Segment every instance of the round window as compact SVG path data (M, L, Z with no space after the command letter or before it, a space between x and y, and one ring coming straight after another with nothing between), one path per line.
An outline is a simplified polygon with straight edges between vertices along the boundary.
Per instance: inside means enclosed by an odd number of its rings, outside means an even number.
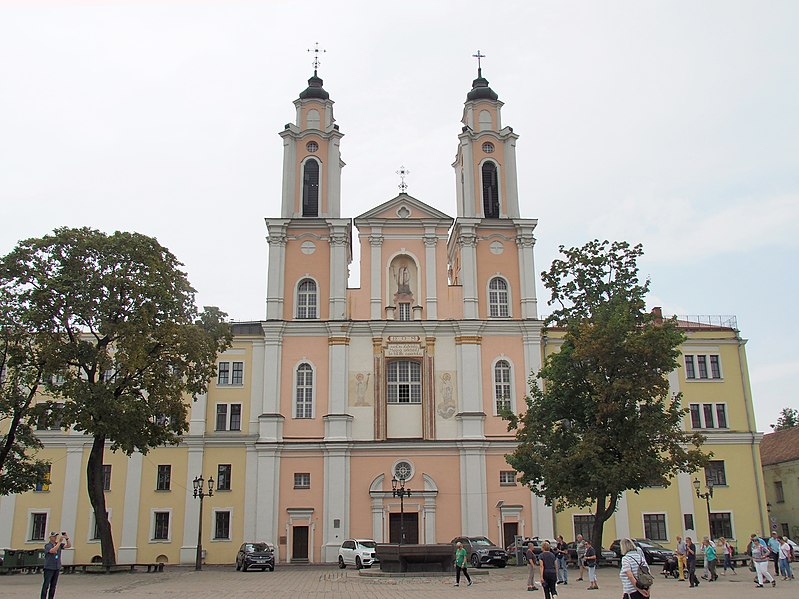
M314 141L309 141L306 146L307 151L311 153L315 153L319 148L318 143Z
M405 460L401 460L396 462L394 466L394 477L400 480L408 480L412 478L413 474L413 468L410 462Z
M494 145L490 142L486 142L482 144L482 149L484 153L492 153L494 150Z

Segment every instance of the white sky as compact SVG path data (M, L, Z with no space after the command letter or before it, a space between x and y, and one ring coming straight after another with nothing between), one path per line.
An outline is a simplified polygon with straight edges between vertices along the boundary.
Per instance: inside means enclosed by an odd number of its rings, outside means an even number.
M580 245L595 237L643 242L646 253L640 268L653 279L650 306L661 305L668 314L735 314L747 347L758 428L767 432L782 407L799 405L797 282L799 198L799 3L788 1L506 1L501 2L249 1L0 1L0 255L9 252L20 238L45 235L57 226L90 226L106 231L133 230L156 237L184 262L201 304L219 306L237 320L264 318L266 251L264 217L279 216L282 146L278 133L294 116L293 104L312 72L308 50L317 40L326 51L320 69L343 134L342 217L354 217L396 195L400 164L410 169L409 194L455 217L454 159L463 104L476 70L472 53L484 52L483 73L505 104L502 121L517 131L521 216L538 219L537 270L547 269L560 245ZM539 303L545 315L547 296L539 284Z

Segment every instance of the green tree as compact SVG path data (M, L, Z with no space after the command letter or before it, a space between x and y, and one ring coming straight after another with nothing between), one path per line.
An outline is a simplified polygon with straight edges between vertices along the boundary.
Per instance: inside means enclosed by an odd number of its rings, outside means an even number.
M103 458L106 447L129 455L136 451L146 453L150 448L178 442L187 427L187 397L205 392L210 379L215 375L216 355L230 344L231 334L223 313L214 307L197 312L194 293L179 261L154 239L137 233L117 232L110 236L92 229L59 228L46 237L25 240L0 261L0 288L8 300L7 310L23 325L46 364L42 379L47 394L64 405L59 414L62 425L92 437L87 467L87 489L97 522L104 564L115 564L115 552L103 489Z
M46 482L50 463L35 458L35 453L42 445L34 433L32 421L33 415L32 404L40 385L45 366L39 353L33 345L30 336L13 321L5 307L7 303L0 297L0 495L22 493Z
M537 377L531 377L526 412L518 417L508 414L509 430L516 429L517 449L506 458L527 485L558 511L571 507L594 506L593 544L601 546L604 523L613 515L622 492L657 485L668 486L677 472L693 472L708 461L700 449L703 437L682 431L683 410L679 395L670 394L667 375L678 367L679 347L684 338L674 319L666 320L645 311L644 298L649 289L649 281L639 282L637 260L643 253L640 245L595 240L580 248L560 249L565 258L554 261L549 271L541 275L557 309L544 322L564 335L560 351L547 356Z
M799 426L799 410L787 407L782 409L776 424L772 424L770 425L774 432L788 429Z

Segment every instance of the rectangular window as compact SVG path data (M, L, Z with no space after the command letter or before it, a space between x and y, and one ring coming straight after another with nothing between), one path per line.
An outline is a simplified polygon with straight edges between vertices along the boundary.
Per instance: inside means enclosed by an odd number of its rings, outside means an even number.
M153 540L169 540L169 534L170 512L154 512L154 525Z
M404 302L398 303L399 311L399 321L411 321L411 307L410 303Z
M111 476L112 466L110 465L104 464L102 468L102 482L104 491L111 491Z
M48 465L47 470L45 476L45 483L37 483L35 487L35 492L48 492L49 490L51 479L51 465Z
M231 385L243 385L243 372L244 362L232 362L232 370Z
M574 534L575 538L579 534L583 535L584 538L591 540L593 532L593 527L595 519L595 515L573 515Z
M715 428L728 428L726 409L726 404L721 403L717 404L708 403L706 404L690 404L689 409L691 420L691 427L695 429L702 428L712 429Z
M643 514L644 532L644 536L649 539L659 541L667 541L668 539L666 529L666 518L665 514Z
M775 487L775 491L776 501L779 503L783 503L785 500L783 486L782 481L775 481L774 483Z
M687 530L694 530L694 519L693 514L684 514L684 529Z
M421 366L419 362L413 361L393 361L388 364L387 371L387 399L388 403L406 403L421 404Z
M707 359L707 355L696 355L698 370L698 375L700 379L708 379Z
M100 533L99 526L96 517L93 511L91 518L92 524L92 535L90 540L96 541L100 539ZM106 517L108 517L108 512L106 512Z
M735 538L732 527L731 513L727 512L710 513L710 530L712 538L717 539L720 537L724 537L728 539Z
M241 431L242 409L242 404L217 404L216 409L216 415L215 430L218 431Z
M231 486L232 464L219 464L218 467L217 486L217 490L224 490L228 491L231 490Z
M171 487L171 465L158 465L157 470L157 477L156 490L163 491L169 491Z
M705 470L706 485L707 484L712 482L713 486L727 486L725 468L725 464L723 460L711 460Z
M499 481L501 486L516 486L516 471L500 471L499 476Z
M230 539L230 525L231 515L229 511L215 511L214 535L214 539Z
M716 379L721 379L720 368L720 363L718 355L709 355L710 362L711 374L711 378Z
M42 541L46 538L47 518L47 513L31 513L31 522L30 541Z
M294 473L294 489L310 489L310 473Z
M694 362L694 355L685 355L685 359L686 379L695 379L696 377Z
M220 362L218 365L218 378L217 385L230 385L230 362Z

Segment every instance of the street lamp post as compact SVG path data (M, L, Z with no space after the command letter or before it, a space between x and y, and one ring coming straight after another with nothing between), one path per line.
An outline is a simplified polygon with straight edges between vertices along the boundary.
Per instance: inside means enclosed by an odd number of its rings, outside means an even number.
M400 534L399 545L404 541L404 497L411 496L411 490L405 488L405 479L403 478L397 479L396 476L392 478L392 492L394 497L400 497Z
M709 479L706 479L706 492L700 494L700 489L701 483L697 477L693 482L697 498L706 500L708 525L709 534L711 538L715 538L712 528L710 500L713 496L713 481Z
M202 533L203 511L203 500L206 496L211 497L213 494L214 480L210 476L207 481L207 493L204 489L205 481L201 474L193 480L193 496L200 499L200 503L198 529L198 537L196 555L195 570L202 570Z

